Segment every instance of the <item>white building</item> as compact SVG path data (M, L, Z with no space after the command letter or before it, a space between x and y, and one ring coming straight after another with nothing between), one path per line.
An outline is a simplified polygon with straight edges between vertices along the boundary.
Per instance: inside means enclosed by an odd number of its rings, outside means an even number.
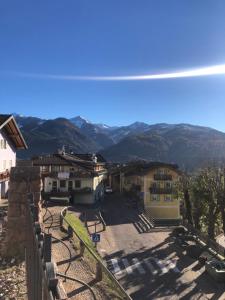
M0 198L5 198L7 195L9 180L10 169L16 165L16 149L27 149L27 146L13 116L11 115L4 115L0 114Z
M45 199L59 197L69 197L74 204L93 204L103 199L104 195L104 184L107 176L106 163L104 159L100 155L84 154L77 154L57 153L59 154L54 154L36 157L32 159L33 166L40 166L43 179L43 195Z

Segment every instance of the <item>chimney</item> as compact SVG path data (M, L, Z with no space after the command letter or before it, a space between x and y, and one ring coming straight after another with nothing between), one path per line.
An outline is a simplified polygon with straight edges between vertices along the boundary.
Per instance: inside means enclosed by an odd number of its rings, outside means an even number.
M92 154L92 161L95 163L97 163L97 156L94 154Z

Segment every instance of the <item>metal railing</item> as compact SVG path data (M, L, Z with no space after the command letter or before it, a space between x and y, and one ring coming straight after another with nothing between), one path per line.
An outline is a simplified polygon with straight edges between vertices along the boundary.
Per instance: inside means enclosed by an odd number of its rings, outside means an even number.
M166 187L150 187L150 189L149 189L151 194L173 194L174 192L173 188L169 187L168 188Z
M70 207L66 207L61 211L60 216L60 225L62 229L66 229L65 228L63 223L65 222L66 223L68 227L67 228L68 233L71 238L73 237L73 234L75 234L76 238L79 240L80 254L82 257L84 255L84 251L87 250L88 252L94 260L96 264L96 280L100 282L103 278L103 273L111 280L114 286L119 292L120 295L118 299L122 298L120 299L132 300L132 299L127 293L117 280L114 275L110 272L104 264L101 259L90 247L82 238L71 225L65 218L67 211Z
M209 237L207 234L203 233L195 228L190 224L189 224L187 220L183 220L183 224L182 225L187 228L187 229L191 234L195 236L197 240L201 243L203 243L208 247L210 252L212 252L212 254L216 255L218 254L224 257L225 257L225 247L224 247L217 242L209 238Z
M58 279L56 276L56 264L52 261L51 256L51 234L46 234L41 231L41 226L38 219L38 208L34 205L33 196L32 194L28 194L28 200L27 221L28 233L27 238L25 246L25 258L26 266L27 282L28 300L47 300L62 299L60 295L60 291L58 285Z

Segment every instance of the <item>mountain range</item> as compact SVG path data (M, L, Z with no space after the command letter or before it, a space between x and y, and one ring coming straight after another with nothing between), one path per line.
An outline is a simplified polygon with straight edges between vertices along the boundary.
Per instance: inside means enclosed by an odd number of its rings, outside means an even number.
M44 154L55 152L64 146L68 149L75 152L80 153L100 152L108 161L117 162L124 162L132 160L162 161L167 162L176 163L183 169L194 169L205 165L209 163L221 162L225 162L225 133L219 131L208 127L186 124L169 124L163 123L151 125L141 122L136 122L127 126L116 126L112 127L105 124L95 124L79 116L70 119L62 118L57 118L53 120L49 120L33 117L26 117L16 114L14 114L18 124L27 142L29 149L18 153L18 157L23 158L28 158L35 155Z

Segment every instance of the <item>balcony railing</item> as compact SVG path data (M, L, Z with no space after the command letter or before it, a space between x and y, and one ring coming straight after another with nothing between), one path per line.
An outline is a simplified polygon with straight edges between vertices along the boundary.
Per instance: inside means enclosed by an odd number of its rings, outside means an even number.
M150 189L149 189L151 194L173 194L174 192L173 188L166 188L154 187L150 187Z
M49 177L59 179L64 179L75 178L82 175L82 172L78 171L79 172L72 172L68 171L70 172L54 171L42 171L42 176L47 177ZM65 177L63 177L63 174L65 174Z
M43 194L49 195L53 197L67 197L73 195L84 194L88 194L93 192L93 189L88 187L84 187L86 188L76 189L72 189L72 190L70 189L66 191L60 191L60 189L53 189L52 191L48 192L44 192Z
M0 181L4 181L9 179L9 175L10 175L9 171L5 171L5 172L0 173Z
M172 180L172 175L170 174L154 174L154 180Z

